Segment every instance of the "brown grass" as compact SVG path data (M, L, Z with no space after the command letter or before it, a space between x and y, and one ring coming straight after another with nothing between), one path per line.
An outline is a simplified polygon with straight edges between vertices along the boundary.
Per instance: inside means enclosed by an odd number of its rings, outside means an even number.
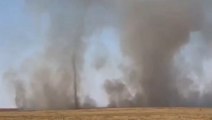
M58 111L54 110L48 111L16 111L0 112L0 120L212 120L212 109L191 108L131 108L127 109L123 108L121 109L107 109L77 110L64 110Z

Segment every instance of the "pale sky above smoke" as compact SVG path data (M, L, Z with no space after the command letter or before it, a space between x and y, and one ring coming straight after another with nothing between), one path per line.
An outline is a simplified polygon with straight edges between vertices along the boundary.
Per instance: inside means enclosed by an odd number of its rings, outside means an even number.
M48 17L42 17L42 19L33 19L30 13L26 11L26 8L24 0L0 0L0 108L9 107L15 107L14 98L14 94L12 90L8 89L7 82L3 80L3 73L9 69L16 68L20 66L25 59L34 57L38 53L42 50L46 36L46 30L48 26ZM86 79L83 85L83 89L85 89L86 93L92 97L96 101L99 106L105 106L108 101L105 93L101 86L106 79L118 79L123 77L123 75L119 68L121 64L128 62L124 55L122 55L119 40L119 35L117 30L110 26L108 26L101 31L97 31L92 34L90 38L83 38L87 40L88 44L88 48L85 54L85 65L82 74L82 79ZM206 86L212 81L212 74L210 73L212 70L212 58L210 57L204 59L202 55L209 50L205 50L205 44L207 43L202 42L204 38L203 38L201 33L197 31L190 34L190 41L184 48L178 56L178 60L182 57L185 61L185 64L182 64L182 67L189 66L184 70L191 72L187 76L195 81L193 87L187 89L195 89L202 92L211 86ZM207 12L207 19L212 21L212 17L211 12ZM104 63L97 64L99 63L95 61L101 61ZM203 71L200 75L198 70ZM98 49L103 49L101 51ZM98 70L95 68L99 68Z

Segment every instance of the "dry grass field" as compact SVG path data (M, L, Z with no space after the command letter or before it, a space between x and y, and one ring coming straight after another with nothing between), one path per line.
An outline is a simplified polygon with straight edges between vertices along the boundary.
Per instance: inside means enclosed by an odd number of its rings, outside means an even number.
M53 111L55 110L47 111L1 111L0 114L0 120L212 120L212 109L189 108L131 108L127 109L121 108L123 109L105 109L75 110L71 110Z

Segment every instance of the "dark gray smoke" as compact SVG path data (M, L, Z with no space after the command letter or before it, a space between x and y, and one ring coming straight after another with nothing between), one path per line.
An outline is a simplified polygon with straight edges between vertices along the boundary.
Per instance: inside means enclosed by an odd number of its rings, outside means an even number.
M190 7L192 1L186 0L187 1L167 0L163 0L161 1L146 1L131 3L131 7L129 9L129 16L127 16L126 27L123 39L126 39L126 45L129 49L129 53L135 61L137 66L142 67L142 76L136 84L140 84L142 86L144 101L147 106L167 106L176 105L179 100L180 96L177 89L175 85L174 77L172 70L172 60L174 56L180 49L180 47L188 42L189 32L192 32L192 27L199 23L192 23ZM141 74L140 72L136 74Z

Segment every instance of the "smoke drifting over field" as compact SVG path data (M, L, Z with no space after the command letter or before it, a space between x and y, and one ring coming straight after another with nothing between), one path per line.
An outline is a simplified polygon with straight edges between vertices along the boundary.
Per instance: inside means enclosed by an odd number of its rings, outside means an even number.
M48 38L42 54L35 60L24 66L29 66L26 77L30 82L26 85L17 79L25 79L20 72L14 73L9 72L5 75L7 79L12 79L16 93L16 103L18 107L28 109L67 109L77 107L76 101L85 101L79 105L82 107L98 107L95 102L88 96L80 96L81 92L80 83L84 81L79 77L84 65L84 54L87 47L86 39L96 30L101 29L106 26L112 26L118 29L120 34L120 41L123 53L133 61L133 65L127 67L128 73L122 68L120 68L124 75L122 80L108 80L102 87L108 95L109 103L108 107L128 107L151 106L155 107L160 106L212 106L212 91L209 86L204 93L197 91L188 89L193 85L193 81L185 76L186 72L182 74L183 66L183 62L175 62L176 58L182 50L189 42L191 32L199 31L206 37L200 41L208 42L206 48L210 48L211 30L210 26L212 23L208 23L206 17L205 8L210 8L204 4L209 1L191 0L99 0L39 0L33 1L28 0L26 3L27 7L39 16L48 15L50 22L48 34ZM104 18L104 14L110 14L112 18ZM104 66L105 62L97 61L100 66ZM210 56L206 52L203 56ZM78 96L79 99L76 100L76 92ZM77 87L72 86L76 86L75 79L77 82Z

